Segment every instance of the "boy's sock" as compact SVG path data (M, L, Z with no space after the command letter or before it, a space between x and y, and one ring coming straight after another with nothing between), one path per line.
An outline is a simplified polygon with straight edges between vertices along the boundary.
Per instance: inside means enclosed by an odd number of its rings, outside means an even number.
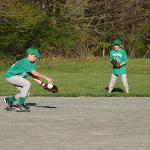
M20 97L19 100L19 105L24 105L25 99L24 97Z
M11 96L13 97L9 97L8 100L8 101L12 102L16 101L16 100L15 96Z

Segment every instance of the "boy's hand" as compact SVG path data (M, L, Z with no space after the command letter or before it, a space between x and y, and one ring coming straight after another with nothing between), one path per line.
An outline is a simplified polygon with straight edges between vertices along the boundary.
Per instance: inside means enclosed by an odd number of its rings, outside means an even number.
M47 82L52 84L53 82L54 81L50 78L47 78Z

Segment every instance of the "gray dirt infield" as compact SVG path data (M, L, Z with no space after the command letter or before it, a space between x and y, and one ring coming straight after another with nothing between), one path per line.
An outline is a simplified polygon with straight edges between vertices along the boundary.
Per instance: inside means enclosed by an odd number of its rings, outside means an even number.
M1 97L0 106L0 150L15 150L19 149L24 150L150 150L150 98L144 98L116 97L75 97L77 98L69 97L31 97L27 102L31 107L31 112L27 113L9 112L4 110L4 105L2 99L5 97Z

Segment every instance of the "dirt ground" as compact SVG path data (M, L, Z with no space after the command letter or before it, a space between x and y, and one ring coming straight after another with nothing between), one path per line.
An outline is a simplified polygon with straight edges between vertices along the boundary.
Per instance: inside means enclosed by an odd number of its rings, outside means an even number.
M0 150L19 150L17 149L26 150L150 150L150 98L138 97L131 98L129 97L60 97L32 97L27 100L28 105L30 106L31 112L22 113L13 111L9 112L4 109L3 97L1 97L0 106Z

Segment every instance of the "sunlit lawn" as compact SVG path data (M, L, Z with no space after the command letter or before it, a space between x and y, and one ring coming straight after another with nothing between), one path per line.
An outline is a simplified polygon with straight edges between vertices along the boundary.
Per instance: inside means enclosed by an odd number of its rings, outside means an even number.
M130 88L130 93L127 95L126 94L122 92L123 88L122 83L120 78L118 78L118 80L115 86L116 92L115 90L112 94L108 94L108 91L104 88L109 85L108 84L110 80L111 74L111 65L108 60L102 61L100 58L99 60L83 61L78 62L76 61L71 61L61 64L48 63L42 64L40 63L38 71L48 76L52 77L59 88L59 93L57 94L53 94L46 91L41 87L39 85L32 81L31 95L33 96L150 96L150 59L129 59L129 62L127 66L128 70L127 76ZM0 95L10 95L14 94L15 90L15 88L7 83L3 77L4 71L1 71L0 76L1 76L0 80L1 86L0 91Z

